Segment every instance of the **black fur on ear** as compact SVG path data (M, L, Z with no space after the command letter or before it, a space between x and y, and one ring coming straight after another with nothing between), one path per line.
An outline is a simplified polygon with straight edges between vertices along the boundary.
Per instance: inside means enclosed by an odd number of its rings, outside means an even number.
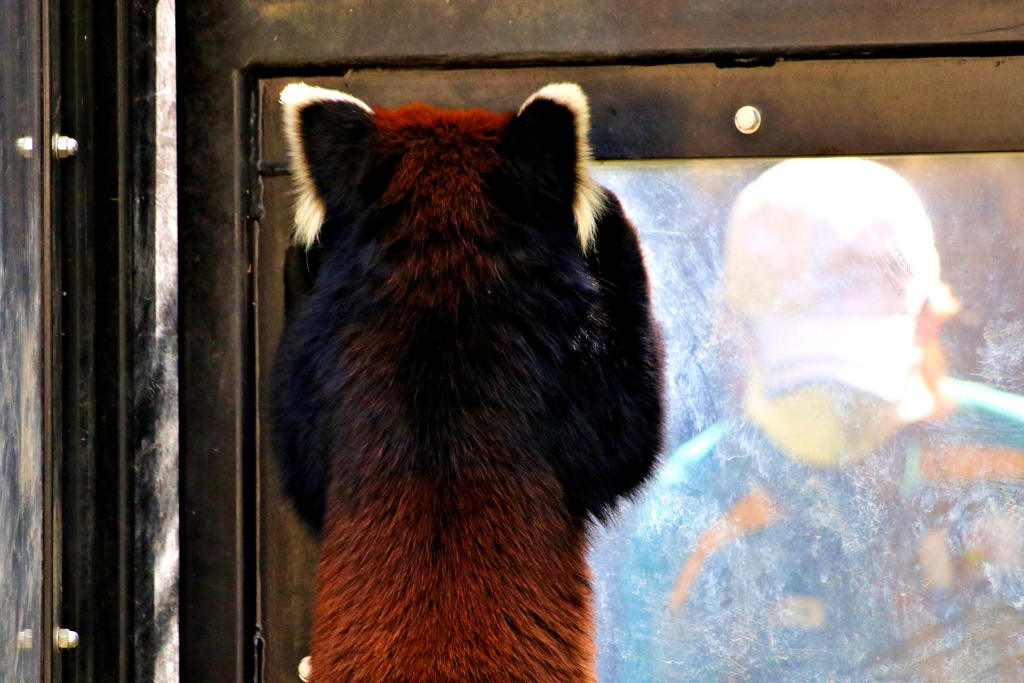
M575 220L578 241L585 254L594 246L596 225L603 208L603 194L590 173L592 154L589 142L590 113L586 97L578 85L569 83L547 85L529 97L507 129L504 153L514 171L521 168L523 173L534 177L524 184L535 198L539 191L558 203L571 207Z
M280 99L284 110L284 129L289 150L290 164L295 191L295 224L293 239L295 244L308 248L318 241L324 221L334 212L351 211L360 198L352 192L361 188L369 170L371 147L374 133L373 110L359 99L342 92L296 83L283 89Z

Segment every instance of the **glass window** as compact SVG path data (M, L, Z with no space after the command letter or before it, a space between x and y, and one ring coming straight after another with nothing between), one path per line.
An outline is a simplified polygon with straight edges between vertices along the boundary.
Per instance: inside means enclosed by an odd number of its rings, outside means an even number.
M42 571L42 523L40 343L40 285L41 153L47 146L40 143L39 10L37 3L16 1L0 12L0 550L0 681L40 681L40 648L49 641L40 631Z
M981 154L854 159L613 162L599 164L598 179L618 195L640 231L651 275L655 310L664 332L669 406L664 454L653 482L597 536L592 552L599 622L599 671L602 681L1024 681L1024 354L1024 154Z

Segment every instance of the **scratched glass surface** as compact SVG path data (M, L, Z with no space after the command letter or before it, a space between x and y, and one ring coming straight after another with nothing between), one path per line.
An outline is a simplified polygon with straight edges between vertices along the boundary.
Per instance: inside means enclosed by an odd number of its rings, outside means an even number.
M779 273L777 253L727 271L746 283L725 297L727 228L731 205L744 188L777 160L717 160L603 163L597 170L598 181L617 193L639 230L650 270L655 310L664 332L669 406L664 453L653 481L597 535L591 554L598 612L599 676L604 683L675 681L1024 681L1024 347L1024 154L888 157L875 160L899 173L917 193L933 227L941 278L953 299L929 298L930 325L919 315L911 331L918 356L907 356L932 379L924 385L932 407L890 417L897 398L878 399L833 377L767 393L757 360L773 339L735 310L735 301ZM863 361L886 354L886 334L869 333L860 323L821 338ZM797 358L807 337L779 335L773 353ZM858 286L838 279L837 299L857 301ZM764 235L754 230L743 244L757 243Z
M140 329L136 349L136 372L144 376L152 412L138 459L135 474L136 491L146 491L145 495L137 495L135 513L137 556L135 562L135 656L136 680L148 683L177 683L180 679L179 624L179 487L177 320L177 246L176 67L175 0L156 1L156 114L155 238L153 242L154 267L134 277L153 277L144 287L153 295L153 314Z
M40 649L48 640L40 631L42 567L41 413L39 379L40 361L40 155L47 147L40 143L39 3L16 0L0 10L0 552L0 681L40 681Z

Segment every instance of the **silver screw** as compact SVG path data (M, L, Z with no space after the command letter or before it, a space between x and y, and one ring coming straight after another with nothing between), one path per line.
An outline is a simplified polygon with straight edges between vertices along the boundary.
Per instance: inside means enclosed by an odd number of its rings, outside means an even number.
M26 136L17 139L15 143L18 150L22 157L27 159L32 158L34 150L34 139L30 136Z
M78 633L72 630L64 628L59 628L56 633L55 638L57 648L63 650L73 649L77 647L79 643L79 637Z
M300 680L307 683L312 673L311 657L306 655L300 662L298 668L298 675Z
M32 649L33 645L33 633L32 629L24 629L19 632L18 637L18 649L25 650Z
M73 156L78 151L78 142L73 138L63 135L55 134L53 140L53 152L56 158L63 159Z
M758 130L761 124L762 120L761 112L754 106L747 105L738 109L734 117L734 123L737 129L744 134L752 134Z

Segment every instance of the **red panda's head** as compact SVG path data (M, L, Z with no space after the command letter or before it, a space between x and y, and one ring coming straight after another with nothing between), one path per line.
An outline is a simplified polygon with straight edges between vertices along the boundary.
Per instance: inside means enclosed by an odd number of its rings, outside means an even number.
M319 242L326 248L352 226L367 233L356 240L374 239L397 247L420 241L443 240L454 248L464 239L483 240L506 245L519 239L573 243L586 254L593 246L597 219L603 208L603 193L590 176L589 111L583 91L575 84L551 84L529 97L517 113L493 113L480 110L443 110L420 104L376 110L349 94L301 84L290 84L281 94L292 175L296 190L294 244L309 247Z
M340 480L358 492L368 480L392 481L393 472L477 477L488 492L500 480L519 492L539 490L528 495L578 519L606 514L618 496L639 484L649 474L661 437L660 353L650 307L647 279L637 234L614 195L597 185L590 175L589 110L583 92L574 84L550 84L529 97L517 112L453 111L415 104L391 110L375 109L348 94L300 84L288 86L281 95L296 201L294 239L285 262L285 328L278 348L273 392L276 438L290 496L315 528L323 522L328 481Z

